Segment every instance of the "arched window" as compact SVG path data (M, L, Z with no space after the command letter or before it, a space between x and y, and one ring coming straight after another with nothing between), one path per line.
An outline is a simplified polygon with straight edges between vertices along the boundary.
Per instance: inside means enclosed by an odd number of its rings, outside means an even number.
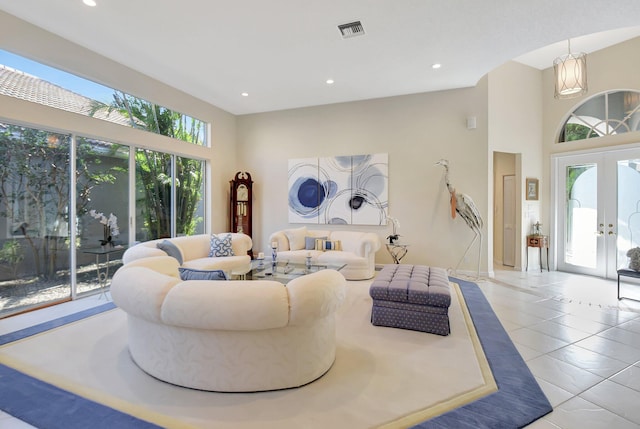
M624 133L640 130L640 91L611 91L594 97L579 105L569 116L562 128L558 139L558 143Z

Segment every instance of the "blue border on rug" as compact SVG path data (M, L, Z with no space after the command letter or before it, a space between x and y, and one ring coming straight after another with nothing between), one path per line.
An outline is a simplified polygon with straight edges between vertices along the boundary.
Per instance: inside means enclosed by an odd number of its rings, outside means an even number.
M116 305L112 302L107 302L107 303L78 312L36 325L20 330L6 334L0 336L0 346L11 342L20 340L64 325L116 308Z
M79 396L0 364L0 391L2 395L0 402L0 409L9 414L38 428L57 429L98 429L125 428L154 429L158 426L135 417ZM23 339L115 308L115 304L110 302L89 309L0 336L0 345Z
M455 278L450 279L459 284L481 343L498 387L498 391L471 403L418 424L413 428L428 429L472 428L477 429L516 428L523 427L552 411L552 407L498 319L479 287L474 283ZM81 397L29 376L4 365L0 365L0 390L3 394L0 403L0 409L38 428L47 429L123 428L142 429L160 427L153 424ZM107 303L100 306L8 334L0 336L0 345L31 336L114 308L114 303Z
M498 387L498 391L466 405L416 425L414 428L425 429L461 429L466 428L473 429L522 428L554 410L523 359L495 314L489 303L477 284L451 277L450 280L459 284L485 354Z

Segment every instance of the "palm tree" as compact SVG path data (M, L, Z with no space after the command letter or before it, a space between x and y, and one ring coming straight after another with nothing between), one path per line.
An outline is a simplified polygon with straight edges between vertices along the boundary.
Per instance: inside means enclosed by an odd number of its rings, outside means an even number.
M151 239L171 236L171 188L175 185L176 193L176 233L189 235L193 234L200 219L196 219L195 212L202 197L201 192L204 169L202 161L167 154L139 148L136 152L136 166L138 195L137 202L143 206L141 214L144 218L144 225ZM132 127L149 131L191 143L198 144L202 141L200 121L121 92L117 91L113 95L113 102L109 105L98 102L93 103L92 114L105 108L108 113L115 111L130 119ZM171 175L173 158L175 158L175 177Z

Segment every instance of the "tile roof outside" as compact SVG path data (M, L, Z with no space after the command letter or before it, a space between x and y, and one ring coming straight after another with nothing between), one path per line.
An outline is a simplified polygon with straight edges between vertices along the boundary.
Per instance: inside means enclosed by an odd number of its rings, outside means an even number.
M130 127L131 124L128 118L116 111L109 112L105 109L98 111L94 115L90 115L91 107L94 100L78 94L31 75L0 64L0 94L16 98L75 113L100 119L114 123Z

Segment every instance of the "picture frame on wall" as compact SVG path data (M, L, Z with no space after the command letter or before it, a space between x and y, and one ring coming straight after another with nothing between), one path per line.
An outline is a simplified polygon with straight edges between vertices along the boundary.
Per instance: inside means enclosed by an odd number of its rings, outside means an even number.
M538 200L539 198L539 183L538 179L532 178L527 178L526 181L526 200Z
M295 159L288 159L288 187L289 223L335 224L342 225L386 225L388 214L388 153L378 153L376 154L349 155Z

